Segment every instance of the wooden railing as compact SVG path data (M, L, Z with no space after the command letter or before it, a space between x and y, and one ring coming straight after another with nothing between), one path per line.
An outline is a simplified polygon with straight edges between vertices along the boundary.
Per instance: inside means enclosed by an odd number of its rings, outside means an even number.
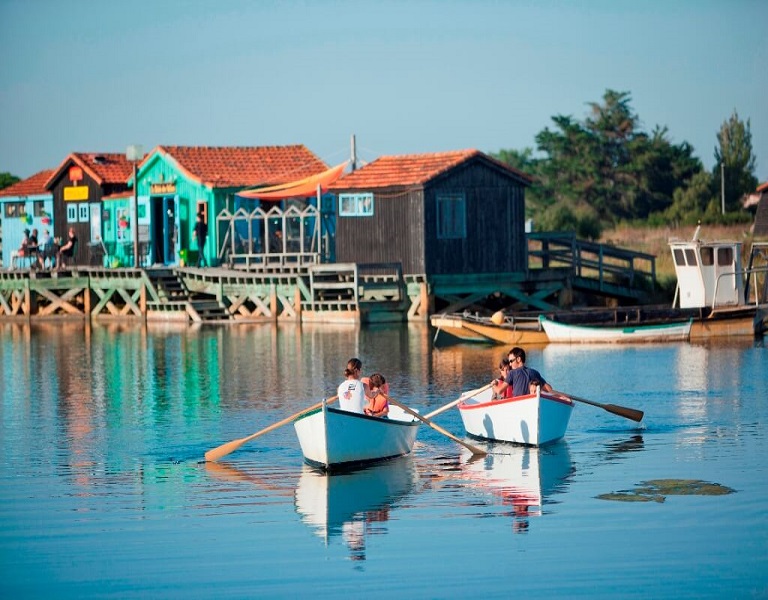
M529 269L546 269L556 267L569 267L573 269L575 277L580 279L580 284L584 287L605 291L609 288L632 290L654 288L656 284L655 256L610 245L578 240L574 233L562 232L527 233L528 245Z

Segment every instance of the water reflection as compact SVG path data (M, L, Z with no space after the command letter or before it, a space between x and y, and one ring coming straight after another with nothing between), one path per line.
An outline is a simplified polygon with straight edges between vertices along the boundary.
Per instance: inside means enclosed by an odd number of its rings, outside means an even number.
M408 455L363 469L343 473L329 474L304 466L295 491L295 508L305 523L328 544L332 538L340 536L349 549L351 559L357 561L366 560L366 537L387 532L386 523L390 518L390 512L398 501L415 489L418 482L418 473L412 456Z
M500 499L503 505L512 507L513 531L517 533L525 532L529 526L529 517L542 516L544 503L552 503L552 495L564 492L575 469L567 442L563 441L552 445L543 447L528 447L509 444L494 444L491 452L483 457L473 459L471 453L463 452L461 459L461 475L470 481L474 489L489 493Z

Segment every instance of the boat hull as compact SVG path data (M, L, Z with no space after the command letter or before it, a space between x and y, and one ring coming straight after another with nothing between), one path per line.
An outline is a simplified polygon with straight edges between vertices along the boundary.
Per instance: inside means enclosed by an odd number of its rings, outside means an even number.
M433 315L430 319L431 325L437 329L435 340L451 342L490 343L491 341L486 337L468 328L465 322L461 317L454 315L442 315Z
M446 334L452 341L512 345L540 345L548 343L547 335L536 321L523 323L508 323L497 325L487 318L471 317L456 314L452 315L441 314L432 316L430 320L433 327L438 330L435 338L436 342L441 334Z
M328 470L370 463L411 453L420 422L395 407L390 407L390 418L377 418L324 406L301 417L295 421L294 425L305 461L313 466Z
M487 389L462 401L458 407L466 432L473 437L536 446L546 445L563 438L566 432L574 404L571 400L557 395L544 393L494 400L492 389Z
M649 325L635 325L614 327L577 325L550 320L542 315L539 320L551 343L643 343L662 342L685 341L689 340L693 321L690 319L684 322Z

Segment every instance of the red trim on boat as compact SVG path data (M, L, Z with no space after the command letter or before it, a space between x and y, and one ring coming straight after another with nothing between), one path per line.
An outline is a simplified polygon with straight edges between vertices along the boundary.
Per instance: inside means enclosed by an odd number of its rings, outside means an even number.
M497 406L509 403L534 399L536 398L536 394L530 394L528 395L499 399L486 402L482 402L470 404L466 404L466 399L457 405L460 410L469 410L479 408L487 408L490 406ZM571 406L575 405L572 400L547 394L541 394L541 399L549 401L562 403Z

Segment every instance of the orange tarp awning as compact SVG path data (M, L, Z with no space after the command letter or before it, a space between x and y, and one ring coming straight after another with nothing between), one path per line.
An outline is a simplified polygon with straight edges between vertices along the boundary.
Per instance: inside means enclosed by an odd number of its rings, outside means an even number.
M326 190L328 186L340 178L348 161L345 162L322 173L289 183L254 189L240 191L235 194L241 197L265 200L279 200L297 197L310 197L316 194L319 185L321 189L321 192Z

